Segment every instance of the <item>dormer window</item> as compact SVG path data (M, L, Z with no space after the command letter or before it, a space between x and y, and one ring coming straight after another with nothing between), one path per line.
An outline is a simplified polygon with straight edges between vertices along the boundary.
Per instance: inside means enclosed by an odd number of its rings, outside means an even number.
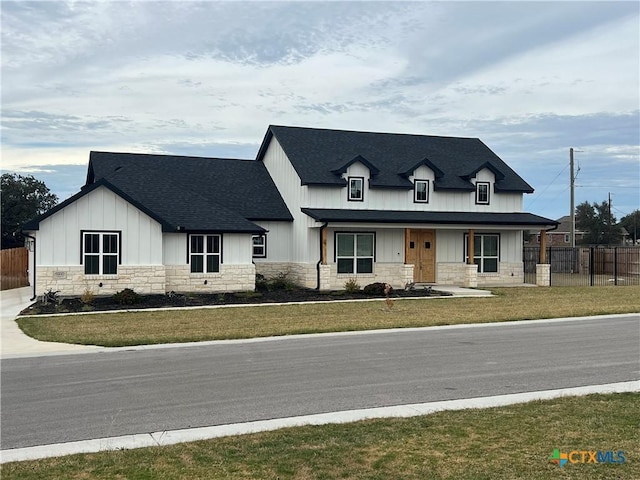
M488 205L490 202L490 196L489 192L490 184L489 182L476 182L476 204L483 204Z
M414 180L414 203L429 203L429 180Z
M364 177L348 177L348 201L363 201L363 193Z

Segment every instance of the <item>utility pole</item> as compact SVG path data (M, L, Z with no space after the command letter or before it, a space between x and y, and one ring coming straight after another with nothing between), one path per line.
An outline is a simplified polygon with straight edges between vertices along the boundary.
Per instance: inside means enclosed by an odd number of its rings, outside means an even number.
M575 247L575 187L574 164L574 149L570 147L570 225L570 237L571 247Z

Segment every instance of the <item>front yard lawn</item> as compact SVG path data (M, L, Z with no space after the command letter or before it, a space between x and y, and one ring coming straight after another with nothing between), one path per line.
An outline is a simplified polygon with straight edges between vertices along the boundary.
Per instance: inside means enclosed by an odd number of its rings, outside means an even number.
M627 393L558 399L482 410L447 411L414 418L373 420L339 425L309 426L153 448L114 451L4 464L2 470L2 479L167 479L395 479L471 480L524 479L552 480L561 479L613 479L628 480L640 478L640 452L638 448L638 435L640 394ZM571 456L576 463L567 463L562 467L549 461L555 449L562 453L579 452L614 452L609 458L619 461L618 452L624 452L625 463L582 463L580 453Z
M426 299L410 299L396 300L389 306L384 299L368 302L350 303L328 302L317 304L274 306L259 306L190 310L148 311L50 317L41 316L20 318L16 321L26 334L39 340L105 346L124 346L258 337L314 333L461 324L640 312L640 286L620 286L616 287L547 287L493 288L494 297L476 298L437 297Z

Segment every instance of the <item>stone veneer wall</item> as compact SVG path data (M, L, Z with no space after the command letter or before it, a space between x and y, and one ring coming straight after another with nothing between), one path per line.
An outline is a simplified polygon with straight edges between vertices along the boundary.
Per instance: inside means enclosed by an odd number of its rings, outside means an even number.
M339 290L344 289L345 283L351 279L355 279L361 287L377 282L388 283L395 289L404 289L407 283L413 283L413 265L390 263L376 263L374 266L374 273L370 274L360 274L356 275L350 274L337 274L337 268L336 264L322 265L321 290Z
M255 276L256 270L254 264L232 265L221 264L221 273L191 273L189 265L166 265L166 291L185 292L210 293L244 291L253 291L255 288Z
M514 285L523 283L524 273L524 264L521 262L514 263L500 262L498 273L477 273L477 286L484 286ZM465 277L465 264L461 262L453 263L446 263L442 262L437 264L436 283L444 285L463 285Z
M413 265L376 263L373 274L362 274L358 275L344 274L337 275L336 264L320 265L320 290L341 290L349 279L355 278L362 288L369 283L380 282L389 283L395 288L404 288L406 284L413 282ZM307 288L318 288L317 264L279 263L256 263L256 272L263 275L267 278L272 278L281 273L287 273L288 277L298 284Z
M276 277L281 274L286 274L288 279L294 282L298 285L307 288L317 288L317 269L316 264L310 263L267 262L257 262L255 265L256 273L263 275L267 279Z
M165 266L159 265L147 266L143 265L127 266L119 265L117 275L84 275L84 266L37 266L36 287L36 294L41 295L50 289L54 291L59 291L60 296L71 296L82 295L87 289L95 295L112 295L126 288L130 288L141 294L165 294Z

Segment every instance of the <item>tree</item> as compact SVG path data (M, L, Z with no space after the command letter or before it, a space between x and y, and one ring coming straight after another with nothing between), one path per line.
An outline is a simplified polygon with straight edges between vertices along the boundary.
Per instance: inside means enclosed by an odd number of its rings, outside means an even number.
M635 243L640 239L640 210L635 210L635 211L621 219L620 224L629 234L629 239Z
M620 227L616 223L615 216L610 212L610 208L607 200L599 204L594 202L593 205L588 202L583 202L576 207L576 227L586 233L581 243L586 244L605 244L612 245L619 244L622 239L622 232Z
M51 192L44 182L37 180L31 175L26 176L10 173L6 173L1 176L0 190L1 198L1 218L2 248L12 248L22 246L24 242L24 238L21 232L23 225L27 222L55 206L58 201L57 196Z

